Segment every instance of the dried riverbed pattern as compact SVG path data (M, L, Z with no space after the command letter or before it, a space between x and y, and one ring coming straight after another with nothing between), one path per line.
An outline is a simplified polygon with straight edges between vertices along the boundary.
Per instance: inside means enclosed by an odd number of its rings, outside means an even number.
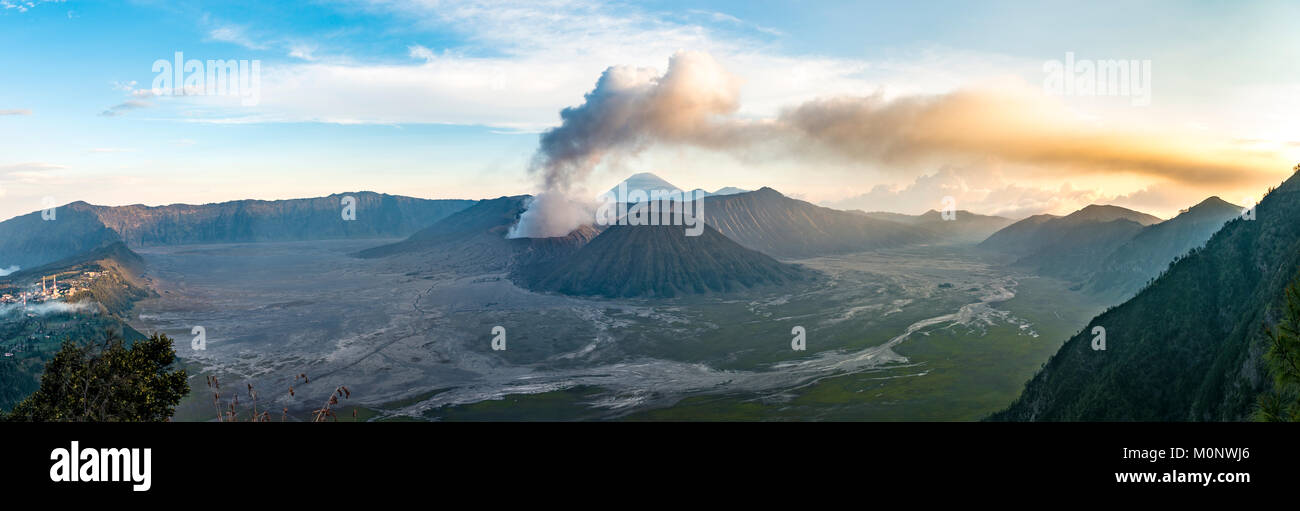
M358 401L371 406L407 400L401 407L385 409L383 415L419 416L442 407L582 387L602 389L588 403L596 417L615 417L641 409L669 406L686 396L713 393L742 393L774 397L834 375L901 367L923 376L928 369L893 351L901 342L939 327L977 337L994 324L1014 324L1027 336L1036 336L1032 325L996 305L1015 296L1018 277L993 264L940 248L873 252L798 261L827 275L830 281L792 293L766 291L669 301L588 299L533 293L514 286L503 274L467 275L421 259L365 260L349 255L383 240L170 247L142 250L161 297L139 303L138 327L175 335L179 355L209 372L248 381L260 388L272 388L288 375L309 372L315 386L350 385ZM751 342L788 346L790 325L803 325L810 331L810 351L789 353L783 360L737 367L724 356L684 357L675 348L702 342L739 324L772 332ZM824 327L869 328L870 321L951 303L949 312L921 317L897 331L887 341L860 348L842 338L818 338ZM496 353L488 347L492 325L506 325L509 349ZM189 350L188 334L193 325L204 325L209 340L205 351ZM297 410L312 405L285 394L273 404ZM806 303L823 304L811 312L794 306Z

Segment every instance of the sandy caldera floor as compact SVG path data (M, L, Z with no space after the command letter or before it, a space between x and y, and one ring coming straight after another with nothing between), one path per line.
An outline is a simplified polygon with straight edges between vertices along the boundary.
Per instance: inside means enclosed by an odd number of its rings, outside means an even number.
M1039 336L1034 323L998 306L1014 297L1023 277L949 247L886 251L799 261L827 275L818 285L666 300L599 300L532 293L514 286L503 274L444 269L437 262L421 258L359 259L350 254L392 239L176 246L139 249L159 296L137 303L134 325L143 332L160 331L175 338L178 355L194 370L193 387L202 388L205 375L220 375L227 391L256 387L263 410L287 408L299 416L316 407L340 384L351 388L350 404L382 409L381 414L433 418L445 407L579 388L599 390L585 394L578 418L608 418L671 405L688 396L723 394L775 399L830 377L889 369L892 374L927 375L932 368L895 351L907 339L938 329L978 338L995 326L1032 342ZM808 333L808 351L791 351L791 327L802 326ZM507 350L491 350L494 326L506 328ZM205 329L206 350L191 349L195 325ZM306 373L312 381L287 392L296 375ZM212 410L209 397L190 408Z

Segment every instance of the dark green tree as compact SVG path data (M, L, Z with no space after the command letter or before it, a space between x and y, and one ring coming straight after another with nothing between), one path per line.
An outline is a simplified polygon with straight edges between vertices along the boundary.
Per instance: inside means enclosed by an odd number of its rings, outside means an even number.
M158 333L127 346L122 337L112 330L105 332L102 342L80 344L66 339L60 350L46 366L38 390L17 405L5 419L11 421L83 421L106 422L115 421L154 422L167 420L188 390L187 374L183 369L173 369L175 354L171 339Z
M1275 329L1266 328L1265 333L1270 341L1270 347L1265 356L1270 374L1273 378L1274 384L1273 389L1260 396L1255 418L1260 421L1275 422L1293 422L1300 421L1300 336L1297 331L1300 326L1300 278L1287 287L1284 313Z

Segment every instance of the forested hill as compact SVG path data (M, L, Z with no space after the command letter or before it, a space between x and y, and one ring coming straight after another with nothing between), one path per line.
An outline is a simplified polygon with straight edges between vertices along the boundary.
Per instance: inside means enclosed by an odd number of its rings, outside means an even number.
M8 410L37 389L45 366L60 348L66 338L82 343L101 338L109 328L121 335L129 344L146 337L128 325L124 319L137 301L151 295L148 285L140 275L144 268L144 261L121 242L114 242L90 251L52 263L0 277L0 289L7 293L16 293L18 289L31 289L32 284L46 277L53 277L72 294L64 299L41 303L0 305L0 350L9 354L0 360L0 410ZM87 272L95 272L92 278Z
M1015 266L1042 275L1064 280L1108 303L1119 303L1131 297L1165 269L1172 260L1205 243L1227 221L1240 215L1242 209L1213 196L1182 212L1174 218L1161 222L1149 215L1113 206L1089 206L1065 217L1042 215L1028 218L995 233L979 246L983 248L1016 256Z
M1113 251L1096 265L1097 269L1085 285L1084 290L1112 299L1107 303L1117 303L1132 296L1155 276L1165 269L1172 260L1203 244L1229 220L1241 215L1241 207L1224 201L1217 197L1210 197L1167 221L1145 227L1130 240Z
M1267 346L1262 325L1275 323L1286 285L1296 277L1300 262L1300 179L1294 175L1257 205L1255 220L1232 219L1203 246L1178 259L1169 269L1132 299L1099 315L1066 343L1028 384L1020 398L1005 410L990 417L994 420L1142 420L1146 421L1239 420L1249 418L1259 394L1271 386L1262 358ZM1093 328L1099 326L1105 328L1105 351L1092 350Z

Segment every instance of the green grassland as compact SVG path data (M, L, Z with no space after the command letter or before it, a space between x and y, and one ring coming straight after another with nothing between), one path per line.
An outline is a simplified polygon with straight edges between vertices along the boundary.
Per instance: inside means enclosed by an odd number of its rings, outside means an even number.
M1032 324L1031 330L1004 322L981 328L941 322L918 331L894 349L910 361L856 373L830 374L803 386L773 392L697 393L670 404L616 417L625 420L661 421L666 420L720 421L729 420L923 420L970 421L979 419L1015 400L1024 385L1061 344L1101 308L1056 280L1026 277L1019 282L1016 297L994 306ZM789 351L789 325L798 324L800 314L816 317L836 303L818 302L809 296L778 309L783 321L754 321L751 311L740 312L734 303L702 303L685 307L689 314L708 319L712 328L693 339L653 334L642 324L625 327L616 332L621 342L636 342L638 349L679 360L716 360L719 367L762 371L768 363L805 356ZM589 385L537 394L513 394L500 399L426 410L422 420L579 420L602 416L591 404L606 393ZM866 317L809 330L809 349L857 350L882 344L918 320L946 313L965 303L952 293L908 305L901 311L881 317ZM733 324L727 320L745 318Z
M626 417L633 420L792 420L796 419L853 420L977 420L1013 401L1024 385L1070 334L1074 333L1097 311L1098 304L1079 303L1080 298L1060 299L1068 291L1063 284L1046 279L1026 279L1021 282L1018 296L996 306L1031 322L1039 337L1030 336L1014 325L999 324L982 331L971 331L963 326L938 324L919 331L897 347L896 352L909 358L909 365L826 378L803 388L792 390L777 398L741 395L691 396L671 407L643 412Z

